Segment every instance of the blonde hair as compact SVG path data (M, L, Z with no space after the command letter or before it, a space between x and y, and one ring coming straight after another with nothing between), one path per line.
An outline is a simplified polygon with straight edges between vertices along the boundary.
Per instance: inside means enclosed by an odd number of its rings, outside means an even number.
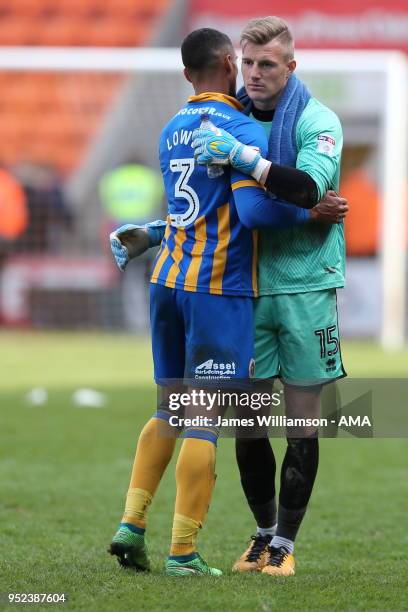
M242 46L249 42L258 45L264 45L274 40L280 43L284 51L286 61L288 61L294 58L294 44L293 37L286 22L278 17L274 16L269 16L261 18L257 18L250 20L242 32L240 41Z

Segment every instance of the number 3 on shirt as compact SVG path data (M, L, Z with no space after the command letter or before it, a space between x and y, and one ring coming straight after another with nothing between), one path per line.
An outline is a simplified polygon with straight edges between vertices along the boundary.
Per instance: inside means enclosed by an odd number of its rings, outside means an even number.
M193 188L187 183L194 169L194 158L185 158L183 159L174 159L170 161L170 170L175 173L180 173L180 174L175 185L175 196L183 198L187 201L189 205L187 209L184 213L180 213L170 214L171 224L176 227L185 227L193 223L199 214L199 199L197 194Z

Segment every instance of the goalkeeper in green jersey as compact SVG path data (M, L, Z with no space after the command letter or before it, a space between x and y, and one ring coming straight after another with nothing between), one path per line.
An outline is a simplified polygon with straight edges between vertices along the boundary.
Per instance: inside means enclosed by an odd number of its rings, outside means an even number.
M341 357L337 316L336 289L344 286L345 251L343 225L308 224L288 230L264 230L259 233L258 282L259 296L255 303L255 378L272 380L279 375L284 385L287 417L319 418L322 386L345 375ZM250 21L242 33L242 71L245 89L237 95L248 113L264 127L269 139L268 160L263 159L256 150L246 147L221 130L216 134L198 129L195 134L195 155L199 163L230 163L263 184L275 198L295 199L311 206L320 200L328 189L338 190L341 151L343 142L341 125L336 115L310 95L304 84L296 78L293 39L286 23L274 16ZM287 432L287 448L281 469L279 501L275 500L275 457L268 438L236 439L237 459L244 491L257 524L257 533L234 567L235 571L260 571L270 575L293 575L295 570L294 542L307 508L318 467L318 441L316 428L305 427Z

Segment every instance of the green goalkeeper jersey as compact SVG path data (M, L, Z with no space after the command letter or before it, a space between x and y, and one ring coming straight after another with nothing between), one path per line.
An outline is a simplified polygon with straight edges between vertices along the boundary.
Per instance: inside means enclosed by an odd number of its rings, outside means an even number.
M343 224L327 224L311 222L291 229L273 229L259 231L258 281L259 295L270 295L286 293L298 293L344 286L345 258L345 249ZM302 113L296 126L297 168L306 172L313 178L317 186L320 200L329 189L339 190L340 160L343 140L341 125L337 115L314 98L311 98ZM259 122L262 126L270 131L271 123Z

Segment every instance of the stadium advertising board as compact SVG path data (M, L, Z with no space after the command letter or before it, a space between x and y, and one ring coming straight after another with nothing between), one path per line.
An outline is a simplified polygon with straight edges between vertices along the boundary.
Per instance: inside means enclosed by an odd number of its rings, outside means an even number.
M408 16L407 3L403 0L334 0L324 3L319 0L293 0L289 2L279 0L272 5L266 0L258 0L249 4L243 0L234 2L220 3L215 0L192 0L189 29L207 26L215 27L229 34L237 44L242 28L251 17L272 14L279 15L290 24L298 48L369 49L397 49L408 52Z

